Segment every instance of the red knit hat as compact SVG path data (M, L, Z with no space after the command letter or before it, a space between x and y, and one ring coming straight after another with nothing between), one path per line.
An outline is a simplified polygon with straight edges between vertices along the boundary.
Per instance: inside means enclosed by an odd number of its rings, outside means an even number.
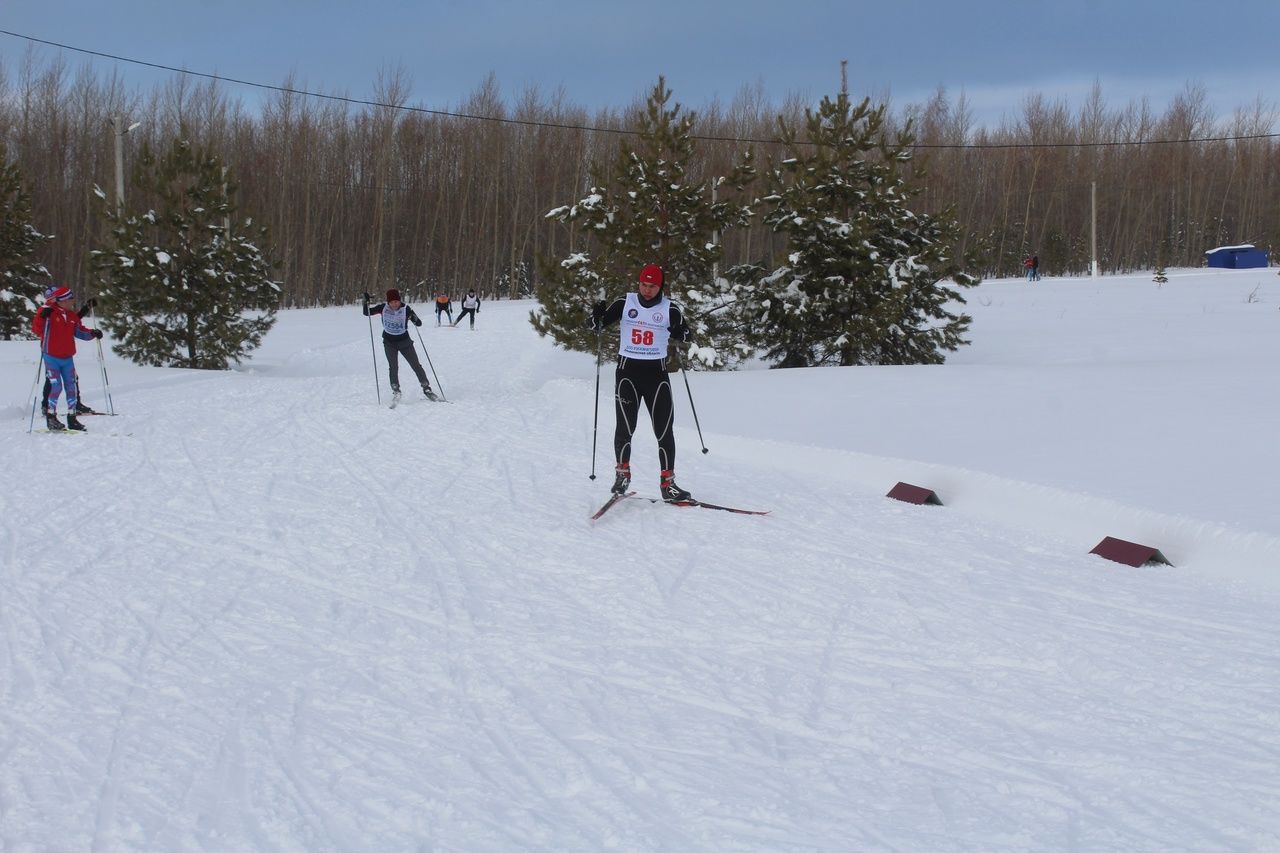
M52 301L59 302L73 298L74 294L70 288L62 286L53 288L48 298Z
M639 282L649 284L655 284L660 287L664 285L664 273L661 267L655 264L647 264L642 269L639 275Z
M400 301L400 294L399 289L393 288L386 291L386 299L388 302L395 301Z

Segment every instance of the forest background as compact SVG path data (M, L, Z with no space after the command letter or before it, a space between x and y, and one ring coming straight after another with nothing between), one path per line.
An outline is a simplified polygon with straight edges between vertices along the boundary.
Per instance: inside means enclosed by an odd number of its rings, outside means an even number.
M508 97L492 74L456 105L434 110L408 103L409 81L400 69L382 72L366 100L299 93L288 79L249 107L229 83L182 74L151 90L130 89L119 77L27 53L0 57L0 138L31 192L33 224L52 239L41 258L56 279L75 287L89 282L89 253L105 228L92 203L94 185L110 192L115 182L115 118L131 129L124 138L126 199L132 209L149 202L129 195L128 173L142 143L161 150L185 127L195 143L210 146L224 158L238 187L238 212L269 228L286 307L351 303L362 292L398 287L411 299L474 288L487 297L528 296L538 281L538 259L567 256L581 240L573 225L546 218L548 210L578 201L589 188L591 166L608 168L637 125L645 93L614 109L589 111L573 104L563 90L527 89ZM911 122L927 173L912 209L930 215L952 208L961 228L955 253L976 258L980 276L1018 275L1024 256L1038 254L1044 275L1085 273L1090 266L1092 187L1096 184L1098 262L1105 273L1199 265L1210 247L1245 242L1272 250L1280 223L1275 106L1258 97L1226 118L1215 116L1202 87L1192 81L1158 114L1146 100L1110 106L1099 84L1079 108L1040 94L1027 95L998 127L977 127L965 100L941 88L925 103L889 106L891 129ZM800 128L808 102L795 94L775 103L757 86L744 85L730 103L695 104L697 145L689 179L710 182L751 146L759 162L779 155L778 118ZM786 244L759 222L722 234L725 264L773 263ZM669 81L678 102L680 81Z

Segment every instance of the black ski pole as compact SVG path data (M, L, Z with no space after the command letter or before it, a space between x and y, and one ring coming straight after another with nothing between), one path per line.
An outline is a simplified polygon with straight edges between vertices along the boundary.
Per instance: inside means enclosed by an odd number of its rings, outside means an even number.
M681 372L683 376L698 434L701 446L701 453L706 454L710 451L706 446L702 434L687 375L687 370L684 365L684 360L682 355L679 357Z
M424 342L422 340L420 328L415 326L415 330L433 376L442 401L448 402L443 390Z
M381 404L380 387L380 381L378 377L377 367L376 352L372 322L372 314L368 313L368 301L366 293L366 297L363 301L363 306L369 322L369 329L371 345L371 353L373 360L373 366L375 377L375 387L377 394L378 403Z
M600 389L602 353L602 330L597 329L597 364L593 424L593 438L591 472L588 478L593 481L597 478L595 473L598 429L598 404Z

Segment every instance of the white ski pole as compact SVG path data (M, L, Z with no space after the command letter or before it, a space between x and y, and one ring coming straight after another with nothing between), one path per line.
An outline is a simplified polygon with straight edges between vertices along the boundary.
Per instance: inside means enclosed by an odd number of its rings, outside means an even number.
M36 395L40 380L41 373L43 372L45 365L44 361L49 323L47 318L45 318L46 322L42 332L40 357L37 362L37 370L35 382L32 389L32 409L28 433L34 432L34 418L36 406Z

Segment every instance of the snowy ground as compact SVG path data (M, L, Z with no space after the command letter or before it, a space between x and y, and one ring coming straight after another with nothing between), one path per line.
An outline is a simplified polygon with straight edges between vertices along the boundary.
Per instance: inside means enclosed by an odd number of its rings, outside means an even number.
M36 345L0 342L0 850L1263 850L1280 845L1280 528L1271 489L1280 474L1275 366L1280 360L1280 277L1264 271L1178 272L1160 289L1147 276L987 283L971 293L974 343L943 366L692 374L691 384L710 454L701 455L681 380L677 386L680 483L705 499L774 511L763 519L629 501L592 526L586 517L606 497L611 408L601 399L600 479L590 483L594 360L556 350L527 327L528 304L485 304L477 330L422 329L450 406L411 399L393 412L376 405L368 327L356 308L286 312L251 364L221 373L151 369L107 358L117 418L90 418L88 436L26 435ZM1087 554L1105 534L1157 545L1175 565L1130 569ZM883 498L898 479L935 488L947 506L919 508ZM648 435L636 450L637 488L656 495L656 452ZM103 405L94 350L78 359L89 403Z

